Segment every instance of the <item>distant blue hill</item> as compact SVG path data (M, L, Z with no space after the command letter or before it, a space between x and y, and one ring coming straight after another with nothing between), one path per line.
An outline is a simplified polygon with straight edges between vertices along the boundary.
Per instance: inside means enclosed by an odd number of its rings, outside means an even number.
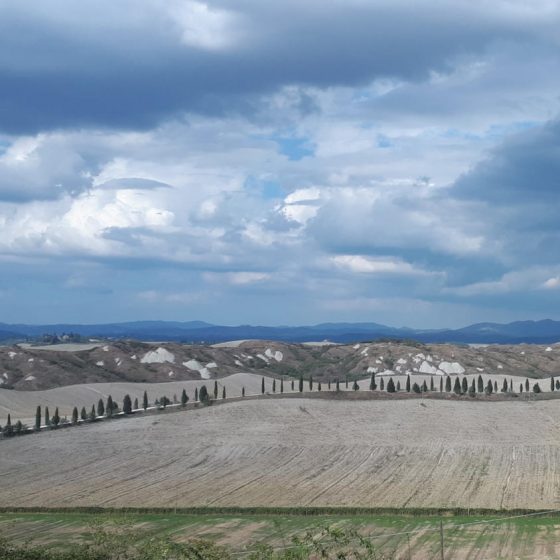
M8 324L0 323L0 340L9 342L30 339L37 339L45 335L74 333L86 337L113 338L131 338L144 341L170 341L200 343L214 343L240 339L260 339L290 342L328 341L346 343L384 338L393 339L412 339L420 342L435 343L451 342L456 343L500 343L504 344L525 343L549 344L560 341L560 321L547 319L539 321L519 321L507 324L493 323L480 323L457 329L428 330L405 328L396 328L376 323L326 323L310 326L286 326L274 327L245 325L235 326L221 326L199 321L178 322L164 321L141 321L92 325L74 324L52 324L42 325Z

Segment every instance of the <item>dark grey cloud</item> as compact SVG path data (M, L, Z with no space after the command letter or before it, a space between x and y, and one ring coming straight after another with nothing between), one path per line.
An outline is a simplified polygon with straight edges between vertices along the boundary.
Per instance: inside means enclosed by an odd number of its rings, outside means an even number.
M441 4L418 2L365 3L269 2L209 3L208 10L235 9L234 31L240 38L222 48L197 48L182 41L186 32L163 7L146 0L142 2L81 1L79 18L70 16L77 11L76 4L65 0L45 0L39 7L26 3L3 3L0 10L0 81L3 90L0 100L0 128L13 134L68 127L147 128L182 111L222 114L232 111L254 112L259 96L289 84L304 84L325 87L335 85L357 85L385 75L420 82L433 70L448 71L455 56L483 52L488 45L500 39L521 40L533 31L531 25L509 15L504 7L504 16L465 3ZM176 2L176 6L193 6L187 2Z

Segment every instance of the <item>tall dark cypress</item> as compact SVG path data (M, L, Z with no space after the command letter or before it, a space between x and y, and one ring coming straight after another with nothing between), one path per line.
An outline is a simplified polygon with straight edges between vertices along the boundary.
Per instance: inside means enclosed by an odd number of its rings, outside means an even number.
M242 397L245 397L245 388L243 385L242 390Z
M479 373L477 383L477 389L479 393L485 392L484 391L484 384L482 376Z
M104 416L105 412L105 408L104 403L102 399L99 399L97 407L97 416Z
M310 376L309 381L309 390L312 391L313 389L313 378L314 377Z
M58 406L55 410L55 412L51 420L51 423L55 428L58 427L58 426L60 422L60 418Z
M74 425L78 423L78 411L77 407L74 407L73 409L72 416L72 420L71 420Z
M380 381L380 389L382 392L385 388L384 385L384 381L383 376Z
M526 379L525 384L525 390L528 391L529 391L529 381L530 380Z
M131 414L132 412L132 403L131 398L127 393L124 397L123 402L123 410L124 414Z
M451 379L447 374L446 376L445 387L445 391L449 393L450 391L451 393Z
M181 403L183 407L186 406L186 405L188 401L188 397L185 389L183 388L181 396Z
M139 408L139 404L137 396L134 401L134 405L133 406L134 410L138 410Z
M294 391L294 379L292 379L291 382L291 391Z
M497 393L498 391L497 381L494 381L494 392Z
M284 380L282 376L280 383L280 392L283 393L284 391Z
M49 412L49 408L47 407L45 407L45 424L47 427L51 425L51 422Z
M430 391L434 391L434 379L432 375L430 378Z
M299 382L299 392L303 392L303 376L300 375Z
M411 390L411 381L410 376L408 373L406 382L406 386L405 388L407 392L410 392Z
M340 391L340 383L338 379L336 381L336 390L337 392Z
M461 390L462 388L462 393L465 394L468 392L468 382L466 377L463 377L462 381Z
M147 409L149 404L148 399L147 391L144 391L143 398L143 409L145 410Z
M265 380L263 375L261 382L261 393L264 394L265 392Z
M507 380L504 378L502 386L502 392L505 393L508 391L508 387Z
M80 417L82 421L86 421L87 419L87 414L85 406L83 406L81 410Z
M194 397L195 402L199 400L199 397L198 388L195 388L195 399Z
M222 392L222 399L226 399L226 388L224 384Z
M440 379L439 392L442 393L443 391L443 377L440 377Z
M319 381L317 385L317 390L320 392L322 389L321 382Z
M110 394L107 399L106 413L107 417L112 417L114 408L112 396Z
M92 422L96 421L97 417L96 414L95 405L92 405L92 408L90 412L89 419Z
M395 387L394 382L392 378L390 378L387 385L387 392L392 393L396 392L395 391Z
M276 391L276 380L274 377L272 387L272 392L275 393Z
M462 391L461 390L461 385L457 376L455 379L453 390L455 394L460 395Z
M35 430L37 430L37 431L41 429L41 406L37 406L36 410L35 421Z
M370 384L370 390L374 391L377 387L375 380L375 372L373 372L371 373Z
M214 398L217 399L218 395L218 384L217 380L215 380L214 384L214 388L213 395L214 393Z

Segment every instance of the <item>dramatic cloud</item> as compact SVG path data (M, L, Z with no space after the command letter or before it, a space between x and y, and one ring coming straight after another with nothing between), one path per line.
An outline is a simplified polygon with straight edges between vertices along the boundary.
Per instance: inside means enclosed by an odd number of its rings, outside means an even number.
M553 317L559 285L560 78L558 73L560 8L555 3L502 0L498 2L317 1L275 3L251 0L237 2L181 0L162 3L152 0L104 2L49 0L32 5L18 2L0 4L0 263L0 294L6 321L93 321L149 318L200 319L221 322L299 323L329 320L366 320L425 327L455 325L480 320Z

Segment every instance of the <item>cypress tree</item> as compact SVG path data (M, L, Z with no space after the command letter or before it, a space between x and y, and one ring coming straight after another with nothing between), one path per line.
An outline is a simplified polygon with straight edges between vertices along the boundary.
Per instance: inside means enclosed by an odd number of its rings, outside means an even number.
M524 384L520 383L520 389L519 391L521 395L523 392L523 385Z
M479 393L480 393L484 392L484 385L482 376L479 373L478 377L478 381L477 379L478 386L477 388Z
M491 380L488 380L485 390L485 392L487 395L491 395L493 392L493 386Z
M380 390L383 391L384 389L384 380L385 379L381 378L380 383Z
M104 404L102 399L99 399L97 407L97 416L104 416L105 412L105 409Z
M20 434L23 430L23 423L20 421L22 420L18 420L15 425L14 430L16 434Z
M420 386L415 382L412 386L412 391L415 393L420 394L421 392Z
M497 393L498 391L497 381L494 381L494 392Z
M274 377L272 387L272 392L275 393L276 391L276 380Z
M214 385L214 389L213 393L214 395L214 399L217 399L218 395L218 384L217 380L215 380ZM264 384L264 377L263 379L263 386Z
M406 391L409 392L411 391L411 383L410 374L407 375L406 386Z
M264 394L265 392L265 381L264 377L262 377L261 386L261 393Z
M7 423L2 432L5 438L6 437L11 437L13 434L13 427L11 423L11 416L12 415L8 414Z
M45 407L45 424L47 427L51 425L51 422L49 412L49 408L47 407Z
M443 377L440 377L439 392L442 393L443 391Z
M317 387L317 390L320 392L322 390L321 383L319 380Z
M96 415L95 405L92 405L92 408L90 412L89 419L91 422L95 422L97 418Z
M461 385L457 376L455 379L453 390L455 394L460 395L461 393Z
M110 394L107 399L106 413L107 417L112 417L114 408L113 406L113 402L112 397Z
M242 390L242 397L245 397L245 388L243 385Z
M354 380L353 384L352 389L355 391L359 390L359 386L356 380Z
M502 393L506 393L508 391L508 387L507 380L504 378L501 391Z
M373 372L371 373L370 384L370 390L374 391L377 387L375 380L375 373Z
M509 386L509 390L512 394L513 392L513 383L511 378L510 379Z
M469 389L469 396L474 397L476 393L475 379L473 377L471 385Z
M336 391L339 392L340 390L340 383L338 379L336 381Z
M345 388L348 389L348 377L346 374L345 379Z
M328 384L328 390L331 390L331 381L329 377Z
M424 393L428 391L428 386L427 388L426 380L424 380L422 386L422 390Z
M462 393L465 394L467 393L468 389L468 382L466 377L463 377L462 382Z
M283 393L284 391L284 381L283 376L280 381L280 392Z
M145 410L147 409L149 404L148 399L147 391L144 391L143 398L143 409Z
M73 409L72 416L72 420L71 420L74 425L78 423L78 411L77 407L74 407Z
M313 379L311 375L310 374L309 383L309 390L312 391L313 389Z
M452 392L451 391L451 380L449 376L447 374L446 376L445 387L445 391L448 393Z
M560 390L560 381L558 380L556 380L555 385L556 390Z
M397 382L397 386L396 388L397 392L401 391L401 386L400 381Z
M226 399L226 388L224 384L222 392L222 399Z
M299 392L303 392L303 376L300 375L299 382Z
M51 420L51 424L55 427L53 428L57 428L60 422L60 418L58 406L55 410L55 412Z
M131 398L127 393L124 397L123 402L123 410L124 414L131 414L132 412L132 403Z
M525 384L525 390L528 391L529 391L529 381L530 380L526 379Z
M395 387L394 382L392 378L390 378L387 384L387 392L390 393L394 393L395 391Z
M135 411L139 409L139 405L138 398L135 398L133 407Z
M533 392L536 393L541 393L541 390L539 385L538 382L533 385Z
M189 399L185 389L183 388L181 396L181 404L184 408L185 407Z
M430 391L434 391L435 387L434 386L434 379L432 375L430 378Z
M553 376L551 376L550 381L551 391L554 391L555 389L555 385L554 381L555 381Z
M194 397L195 402L199 400L199 395L198 388L195 388L195 399Z
M202 385L199 392L199 399L201 403L206 403L209 401L209 397L207 389L205 385Z
M35 421L35 430L37 430L37 431L41 429L41 406L37 406L36 410Z
M86 421L87 419L87 413L84 405L81 410L80 417L82 421Z

